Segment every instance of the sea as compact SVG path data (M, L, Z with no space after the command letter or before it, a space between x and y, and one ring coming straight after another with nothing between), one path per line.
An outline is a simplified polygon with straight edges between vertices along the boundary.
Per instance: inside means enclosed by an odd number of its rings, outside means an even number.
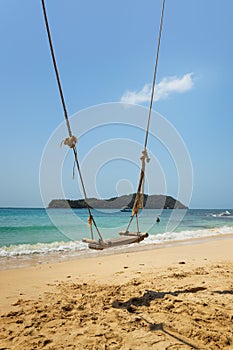
M86 209L54 209L22 208L0 208L0 269L16 268L36 264L47 263L51 261L62 261L79 257L105 254L106 251L95 251L88 248L87 244L82 242L82 238L86 237L91 239L89 227L87 223L88 213ZM128 249L138 247L147 249L151 247L158 247L165 243L172 244L178 241L184 243L191 239L200 238L208 238L219 235L223 237L233 233L233 209L225 208L227 209L205 209L171 210L167 209L159 210L152 210L148 209L142 210L139 214L139 228L141 232L148 232L150 236L140 243L129 245ZM129 222L131 216L131 212L122 212L119 210L93 210L92 212L100 232L104 239L110 238L118 236L119 231L125 230ZM108 254L114 254L123 251L126 247L108 248ZM135 232L137 229L137 224L135 219L129 230ZM94 232L95 238L98 238L95 231ZM158 216L160 221L157 221Z

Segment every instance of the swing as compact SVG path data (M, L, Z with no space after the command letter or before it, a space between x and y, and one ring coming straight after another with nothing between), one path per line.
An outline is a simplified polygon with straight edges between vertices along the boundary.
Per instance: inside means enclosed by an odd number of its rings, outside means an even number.
M61 84L57 65L52 42L45 4L45 0L41 0L46 28L47 32L51 55L55 72L66 124L69 136L62 142L73 150L74 160L79 176L86 206L89 214L88 222L89 228L90 226L91 239L83 238L82 241L87 244L90 249L102 250L107 248L126 245L134 243L138 243L148 237L148 232L140 232L139 227L139 222L138 213L140 209L143 209L144 205L144 190L145 174L146 162L150 161L147 152L147 146L149 131L152 107L154 95L159 52L163 21L165 0L162 0L162 8L159 31L155 64L154 69L150 103L144 146L141 158L141 168L137 192L135 198L131 217L127 228L123 231L119 232L120 237L109 239L103 239L92 213L91 208L88 203L88 198L82 175L81 169L79 164L77 150L76 146L77 142L77 137L72 134L67 111L63 92ZM130 232L129 229L134 218L136 216L137 232ZM98 240L94 239L93 225L98 236Z

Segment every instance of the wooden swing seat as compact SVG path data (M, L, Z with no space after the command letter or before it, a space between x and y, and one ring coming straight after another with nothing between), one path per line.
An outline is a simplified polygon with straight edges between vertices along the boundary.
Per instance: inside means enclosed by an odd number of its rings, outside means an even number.
M114 238L105 240L94 240L86 238L81 239L84 243L88 243L88 247L91 249L102 250L108 248L119 246L121 246L134 243L138 243L145 239L147 236L148 238L148 233L144 232L138 232L140 233L134 232L122 231L118 233L122 236Z

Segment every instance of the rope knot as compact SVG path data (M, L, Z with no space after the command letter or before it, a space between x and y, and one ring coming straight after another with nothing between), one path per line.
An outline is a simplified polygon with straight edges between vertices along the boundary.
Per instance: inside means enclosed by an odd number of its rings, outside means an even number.
M60 147L62 147L62 144L69 146L70 148L74 148L78 140L79 139L75 136L73 135L71 136L70 136L65 139L61 142Z
M89 215L88 220L88 224L91 228L93 220L93 216L91 215Z
M149 157L146 149L145 148L142 152L142 154L140 158L141 161L145 161L146 160L148 164L150 162L150 158Z

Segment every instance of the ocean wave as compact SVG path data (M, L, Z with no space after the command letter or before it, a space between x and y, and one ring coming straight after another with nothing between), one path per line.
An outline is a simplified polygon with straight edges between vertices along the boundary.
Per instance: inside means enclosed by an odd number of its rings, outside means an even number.
M0 257L8 257L19 256L35 254L43 254L59 252L64 252L79 251L87 249L86 244L85 244L81 242L77 242L73 241L69 242L60 242L45 243L27 244L11 245L8 247L3 245L0 249Z
M167 232L154 235L151 235L142 242L142 244L158 244L175 241L181 241L190 239L210 237L211 236L216 236L220 235L233 234L233 227L231 226L223 226L223 227L195 230L186 230L178 232Z
M62 241L60 242L45 243L27 244L22 244L7 246L2 246L0 249L0 257L10 257L25 256L33 254L43 254L61 252L68 253L74 252L78 254L79 252L84 251L88 249L87 244L80 241L72 241L66 242ZM150 234L141 244L147 245L154 244L171 243L174 241L183 241L191 239L200 238L207 238L211 236L224 235L233 233L233 227L229 226L223 226L223 227L207 229L193 230L186 230L178 232L168 232L156 234ZM117 248L120 249L121 247Z

